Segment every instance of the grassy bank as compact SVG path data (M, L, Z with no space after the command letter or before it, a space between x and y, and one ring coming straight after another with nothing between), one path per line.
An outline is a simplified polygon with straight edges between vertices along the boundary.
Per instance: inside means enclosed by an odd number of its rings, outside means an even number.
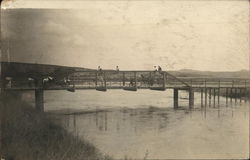
M28 104L20 100L18 94L14 93L9 93L1 97L4 101L3 104L5 107L4 114L3 121L5 122L2 128L2 133L3 143L2 151L4 154L4 158L8 160L105 160L112 159L100 153L94 146L87 142L79 139L70 134L64 129L60 126L56 125L50 117L45 113L40 113L35 110Z

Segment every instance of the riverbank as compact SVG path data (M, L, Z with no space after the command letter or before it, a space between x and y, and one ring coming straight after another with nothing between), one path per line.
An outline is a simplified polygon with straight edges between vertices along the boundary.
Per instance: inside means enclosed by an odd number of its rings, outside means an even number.
M2 129L2 138L3 142L2 151L6 160L63 160L86 160L84 159L93 160L107 160L111 159L111 158L100 153L100 151L87 141L78 138L68 133L65 129L58 125L54 123L51 117L47 114L38 112L27 103L23 102L19 97L18 94L13 93L3 96L5 108L3 120L5 122Z

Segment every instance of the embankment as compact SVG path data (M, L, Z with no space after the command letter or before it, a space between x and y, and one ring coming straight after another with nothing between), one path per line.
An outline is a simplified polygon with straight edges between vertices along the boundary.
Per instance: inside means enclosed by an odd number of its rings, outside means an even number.
M51 118L45 113L38 112L28 104L20 100L19 94L15 93L4 93L6 94L1 96L1 110L3 117L1 117L2 123L2 148L1 152L6 160L107 160L111 158L100 153L93 145L70 134L64 129L60 126L55 124Z

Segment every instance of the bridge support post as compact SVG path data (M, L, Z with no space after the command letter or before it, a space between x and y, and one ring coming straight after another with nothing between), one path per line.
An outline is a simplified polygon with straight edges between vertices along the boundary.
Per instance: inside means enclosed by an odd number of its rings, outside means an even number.
M165 91L166 85L166 76L164 71L163 74L163 87Z
M177 109L178 107L178 89L174 89L174 109Z
M203 107L203 88L201 88L201 107Z
M96 72L95 75L95 85L97 88L98 82L98 72Z
M123 72L123 88L125 85L125 72Z
M207 106L207 88L205 88L205 106Z
M134 72L135 85L135 88L137 88L137 72Z
M230 103L232 103L233 92L233 88L231 88L230 91Z
M218 104L220 104L220 88L218 88Z
M242 103L242 89L240 87L239 92L240 103Z
M211 105L211 88L209 88L209 108Z
M103 74L104 76L104 84L105 90L107 88L106 75L105 71Z
M237 103L237 98L238 92L237 94L238 91L236 87L235 90L235 95L234 93L235 97L235 103Z
M228 103L228 88L226 88L226 106Z
M247 88L245 88L244 91L244 100L246 104L247 101Z
M35 92L35 106L36 110L40 111L41 112L45 111L44 110L44 93L43 89L36 89Z
M194 106L194 92L193 88L190 88L189 91L189 107L191 110Z
M35 87L36 85L35 94L35 106L36 110L40 111L41 112L45 111L44 110L44 96L43 83L42 79L35 79Z
M215 108L216 98L216 89L214 87L213 91L213 95L214 93L213 98L213 103L215 104L213 104Z

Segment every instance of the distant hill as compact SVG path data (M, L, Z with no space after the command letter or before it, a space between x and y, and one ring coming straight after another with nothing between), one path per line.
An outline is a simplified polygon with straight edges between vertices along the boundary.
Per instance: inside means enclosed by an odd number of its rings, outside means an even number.
M183 70L174 71L170 71L168 72L178 77L183 77L183 78L187 77L189 78L194 77L199 78L203 77L201 78L250 78L250 72L248 70L244 70L228 72L221 72L205 71L201 71L189 69L181 69Z

